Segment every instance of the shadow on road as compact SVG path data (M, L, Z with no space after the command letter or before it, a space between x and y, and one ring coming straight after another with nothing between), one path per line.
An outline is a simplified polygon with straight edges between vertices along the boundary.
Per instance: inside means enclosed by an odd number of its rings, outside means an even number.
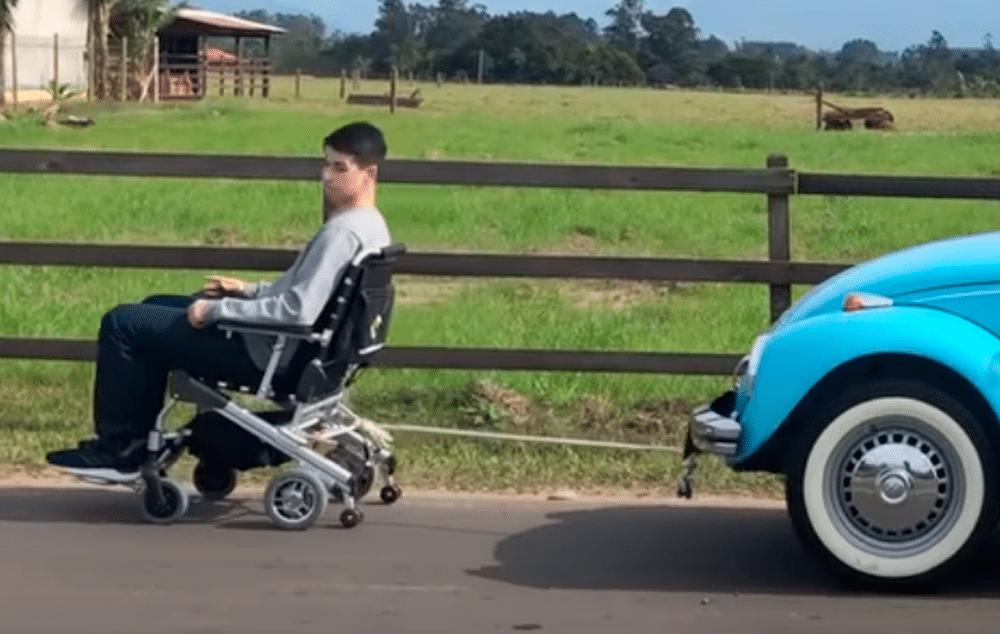
M102 488L60 487L0 487L0 522L21 522L148 525L149 521L144 517L139 496L128 488L111 486ZM243 530L277 530L264 512L257 496L248 497L237 492L232 499L220 501L203 501L192 498L189 509L178 524L212 524L219 528ZM373 503L367 499L359 504L364 508ZM342 528L339 523L332 523L335 528Z
M691 591L702 592L790 594L838 593L847 591L800 545L785 511L756 509L649 507L606 508L552 513L546 516L553 522L501 539L493 553L498 564L467 572L474 576L535 588ZM996 540L962 573L941 586L942 595L1000 596L1000 540Z
M26 488L12 487L0 489L0 521L77 523L94 524L148 524L141 509L141 502L137 494L125 488L110 487L101 489L77 488ZM240 519L257 515L248 509L239 500L218 502L201 502L193 501L181 523L209 523Z

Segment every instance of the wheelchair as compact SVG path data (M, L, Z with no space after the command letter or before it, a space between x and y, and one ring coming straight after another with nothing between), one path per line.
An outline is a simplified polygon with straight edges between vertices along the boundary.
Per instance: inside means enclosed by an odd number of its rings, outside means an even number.
M346 391L385 343L393 306L392 266L406 246L395 244L385 248L357 254L313 326L273 326L221 321L216 325L231 337L233 332L274 337L274 344L259 386L220 382L178 371L171 372L167 400L148 436L146 460L137 474L123 474L120 479L90 477L85 471L66 470L71 474L94 483L127 485L138 491L147 520L164 525L180 519L187 511L189 498L184 489L165 472L187 451L198 460L192 476L194 488L207 500L222 500L236 488L239 471L294 462L295 466L274 476L262 496L266 513L277 527L289 530L307 529L325 514L330 497L344 505L338 520L349 529L362 521L363 514L356 504L378 480L383 483L379 496L384 504L392 504L403 494L394 477L396 463L391 444L392 436L377 424L357 415L343 403ZM179 402L193 402L197 412L193 419L177 431L165 431L167 414ZM255 412L239 404L238 393L274 408ZM289 342L298 343L284 372L276 373L282 354Z

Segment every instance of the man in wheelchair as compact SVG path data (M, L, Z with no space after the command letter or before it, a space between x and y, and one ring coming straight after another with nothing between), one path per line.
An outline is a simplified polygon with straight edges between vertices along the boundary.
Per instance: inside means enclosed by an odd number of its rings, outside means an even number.
M158 427L169 377L196 377L208 386L220 382L261 388L260 396L274 396L270 386L279 383L301 347L312 346L313 352L322 345L316 338L292 340L281 350L283 330L310 329L330 306L331 297L352 265L357 265L360 254L385 250L391 243L389 232L375 201L379 163L386 155L386 145L380 130L369 123L353 123L337 129L324 139L325 165L321 174L325 194L330 204L322 227L303 249L292 266L273 283L250 284L234 278L211 276L200 298L152 297L139 304L122 304L105 314L100 325L93 401L96 438L82 441L77 448L50 452L48 462L78 476L105 482L138 481L138 472L150 464L155 444L151 431ZM192 398L201 410L215 408L222 412L238 410L217 397L214 388ZM155 501L164 502L157 474Z

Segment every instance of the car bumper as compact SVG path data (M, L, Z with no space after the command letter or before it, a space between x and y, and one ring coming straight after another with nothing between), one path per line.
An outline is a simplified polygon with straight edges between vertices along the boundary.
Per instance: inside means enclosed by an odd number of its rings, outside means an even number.
M692 412L689 427L689 437L692 445L699 451L728 457L736 455L738 439L741 431L741 425L731 417L733 413L735 404L735 392L730 391L717 398L709 404L701 406Z

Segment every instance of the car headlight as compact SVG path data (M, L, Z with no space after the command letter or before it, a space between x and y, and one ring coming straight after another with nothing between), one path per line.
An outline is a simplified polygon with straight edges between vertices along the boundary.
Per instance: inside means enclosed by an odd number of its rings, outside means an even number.
M744 389L748 391L752 391L754 381L760 362L762 354L769 336L770 335L764 334L756 338L750 352L738 363L735 372L735 377L734 384L737 390Z

